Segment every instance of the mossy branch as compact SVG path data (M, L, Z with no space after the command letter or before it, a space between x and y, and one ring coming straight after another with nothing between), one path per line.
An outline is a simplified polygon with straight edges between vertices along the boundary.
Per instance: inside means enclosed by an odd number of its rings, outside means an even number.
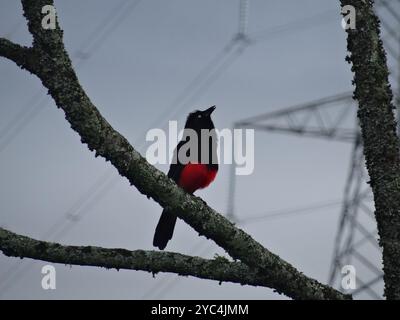
M388 78L389 73L387 65L386 56L380 36L380 22L373 10L373 1L367 0L341 0L342 6L353 5L356 11L356 29L347 29L348 39L347 39L349 55L347 59L352 65L355 87L354 98L359 102L358 115L362 136L365 156L375 203L375 212L383 255L385 290L385 296L389 299L400 299L400 171L399 142L396 132L396 123L393 111L394 107L392 103L392 93Z
M200 234L211 239L225 250L235 260L239 260L247 265L254 273L269 278L269 286L277 291L295 299L348 299L349 296L306 276L291 265L265 248L259 243L220 214L211 208L200 198L186 193L164 174L148 163L129 143L122 135L112 128L92 103L80 85L63 45L62 32L58 24L55 30L45 30L41 28L39 23L41 6L53 3L48 0L22 0L24 14L28 21L28 26L34 38L33 49L36 53L35 68L30 69L41 81L55 101L57 106L65 112L66 119L74 130L80 135L82 143L87 144L89 149L113 164L121 176L125 177L143 194L152 198L163 207L168 207Z
M115 248L105 248L93 246L73 246L63 245L56 243L36 240L28 237L19 235L4 229L0 227L0 249L6 256L35 259L53 263L72 265L102 267L108 269L119 269L146 271L155 274L162 272L175 273L182 276L191 276L203 279L214 280L220 282L230 282L245 285L271 287L271 280L267 274L263 276L257 275L246 265L240 262L233 262L221 257L217 257L214 259L206 259L195 256L190 256L171 252L138 250L130 251L125 249Z
M32 49L16 44L9 40L4 38L0 38L0 55L14 62L23 69L27 69L31 71L33 67L33 61L34 59Z

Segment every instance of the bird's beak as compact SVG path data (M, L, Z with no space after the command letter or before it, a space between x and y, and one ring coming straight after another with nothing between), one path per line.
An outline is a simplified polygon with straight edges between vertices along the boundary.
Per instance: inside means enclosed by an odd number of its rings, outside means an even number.
M216 106L215 105L203 111L203 114L207 116L210 116L212 112L216 109Z

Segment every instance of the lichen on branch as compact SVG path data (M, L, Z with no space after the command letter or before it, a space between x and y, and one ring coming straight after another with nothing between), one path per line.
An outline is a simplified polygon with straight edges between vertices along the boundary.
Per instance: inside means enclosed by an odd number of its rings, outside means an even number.
M64 111L66 119L74 130L80 135L82 143L87 144L89 149L112 163L120 175L124 177L142 193L147 196L152 198L163 207L168 207L200 234L211 239L228 253L234 260L238 260L249 268L256 277L268 278L268 286L279 292L295 299L347 299L351 297L304 275L290 264L268 250L246 233L237 227L222 215L211 208L200 198L186 193L164 174L148 163L130 144L125 137L119 133L104 119L80 85L67 53L63 45L62 32L58 24L55 30L45 30L40 27L40 10L43 5L53 4L48 0L22 0L24 14L28 21L29 29L34 38L32 50L35 54L35 63L26 68L36 75L47 89L59 108Z
M380 36L380 22L373 10L373 1L367 0L341 0L342 6L349 5L354 6L356 14L356 29L347 29L348 37L347 42L349 55L347 59L352 65L355 86L354 97L358 102L358 116L362 137L366 164L370 178L370 183L374 196L375 212L383 255L385 294L388 299L400 299L400 171L399 142L396 132L396 123L393 111L394 107L392 100L393 96L388 77L389 73L387 65L386 54Z

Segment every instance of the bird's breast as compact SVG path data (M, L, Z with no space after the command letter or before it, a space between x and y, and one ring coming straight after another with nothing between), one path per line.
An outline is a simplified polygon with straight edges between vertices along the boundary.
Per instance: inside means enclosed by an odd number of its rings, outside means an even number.
M178 184L181 187L187 192L192 193L197 190L207 187L215 178L217 173L217 170L209 168L206 164L194 163L188 163L182 170Z

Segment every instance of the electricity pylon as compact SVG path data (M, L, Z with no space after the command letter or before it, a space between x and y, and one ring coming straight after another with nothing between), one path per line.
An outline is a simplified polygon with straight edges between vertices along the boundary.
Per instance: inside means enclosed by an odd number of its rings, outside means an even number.
M352 99L352 93L344 93L304 104L238 121L234 124L234 128L252 128L256 130L281 133L348 143L353 144L348 177L346 182L338 228L335 240L333 257L329 275L329 283L339 289L342 277L341 272L344 265L351 265L355 267L356 273L356 288L349 291L354 295L364 293L375 299L382 299L383 278L381 252L377 239L377 230L374 212L373 195L368 183L368 174L366 170L361 139L356 118L357 105ZM385 48L388 53L388 61L391 74L390 80L393 88L400 88L400 50L395 48L399 47L400 37L398 33L400 21L400 0L393 1L382 0L377 2L381 24L381 32ZM234 202L235 184L236 184L234 171L232 168L228 205L228 218L235 220ZM400 104L400 94L396 94L395 104L398 108ZM397 78L392 77L397 74Z

